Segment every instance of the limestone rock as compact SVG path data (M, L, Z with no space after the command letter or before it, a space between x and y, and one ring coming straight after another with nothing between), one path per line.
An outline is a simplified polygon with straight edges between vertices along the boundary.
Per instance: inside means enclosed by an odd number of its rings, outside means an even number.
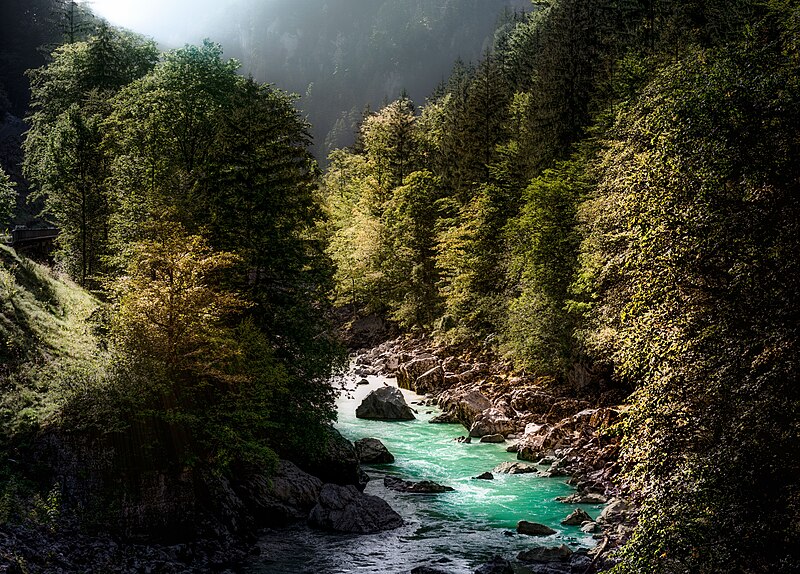
M325 484L321 490L318 503L311 511L308 520L310 526L321 529L341 532L365 534L398 528L403 525L403 519L385 501L375 496L363 494L352 485L344 486Z
M574 510L571 514L561 521L561 525L578 526L586 522L592 522L592 518L583 510L579 508Z
M395 459L382 442L375 438L363 438L354 443L355 448L361 464L379 464L392 463Z
M470 436L477 437L481 437L487 435L500 434L504 436L510 434L514 431L514 423L498 409L494 408L487 408L476 417L470 428Z
M430 494L446 492L455 490L451 487L445 486L432 481L427 480L416 482L407 481L394 477L386 476L384 479L384 485L388 488L399 492L421 494Z
M504 462L494 468L493 472L503 474L523 474L534 473L538 471L534 466L522 463L514 462Z
M401 391L395 387L385 386L371 392L362 402L356 410L356 418L379 420L413 420L415 417L412 410L406 403Z
M548 536L556 533L556 531L549 527L543 524L525 521L518 521L517 528L517 533L533 536Z

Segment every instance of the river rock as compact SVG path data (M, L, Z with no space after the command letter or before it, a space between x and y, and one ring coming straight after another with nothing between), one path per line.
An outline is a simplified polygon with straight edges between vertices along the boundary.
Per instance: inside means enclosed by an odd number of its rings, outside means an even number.
M487 434L486 436L482 436L480 442L490 443L495 444L499 444L507 440L500 434Z
M611 500L601 513L597 520L598 523L615 523L623 521L626 513L629 511L629 505L621 499L616 498Z
M456 416L451 413L445 412L429 420L429 423L436 424L460 424L460 423Z
M525 562L545 563L554 562L565 562L569 561L573 553L570 548L563 544L559 546L547 547L539 547L533 548L520 552L517 557L520 561Z
M414 359L406 363L401 364L398 369L397 382L399 387L416 391L415 386L417 378L439 365L439 360L435 357L431 356ZM442 378L444 376L442 371Z
M356 384L360 386L369 385L369 381L365 378L361 378Z
M493 480L494 478L493 474L490 472L485 472L475 477L473 477L473 479L478 480Z
M364 494L352 485L344 486L326 484L322 487L317 505L311 511L308 518L309 525L316 528L341 532L364 534L394 529L403 525L403 519L383 500L375 496Z
M476 417L470 428L470 436L477 437L481 437L488 435L500 434L504 436L514 431L514 423L504 414L499 409L493 408L487 408Z
M527 464L508 461L510 462L504 462L493 469L493 472L503 474L525 474L538 472L534 466Z
M249 475L240 487L250 509L259 523L274 526L281 526L293 521L304 519L316 503L323 484L321 480L303 471L292 462L281 460L271 480L262 474Z
M549 527L543 524L525 521L518 521L517 528L517 533L533 536L548 536L556 533L556 531Z
M411 420L415 419L412 409L407 405L401 392L398 388L389 386L384 386L373 391L365 398L356 410L356 417L359 418L377 420Z
M585 533L594 533L599 531L599 527L597 523L595 522L588 522L581 525L581 531Z
M491 561L481 566L475 570L475 574L514 574L514 571L510 562L500 556L494 556Z
M592 518L581 508L576 509L561 522L562 525L575 526L579 526L585 522L592 522Z
M342 485L353 484L362 489L366 484L364 476L360 471L358 456L352 443L341 435L335 428L329 425L326 429L327 436L322 452L311 458L304 452L293 453L292 459L301 469L319 478L325 483L332 483Z
M590 492L588 493L575 493L565 497L557 497L556 500L567 504L604 504L609 500L605 495L597 493Z
M396 477L386 476L384 479L384 485L388 488L400 492L409 493L424 494L441 493L455 490L451 487L445 486L432 481L425 480L417 482L406 481Z
M459 422L460 422L469 430L477 418L484 411L492 407L491 401L478 390L473 390L451 389L442 393L439 398L439 405L443 410L453 413Z
M445 373L441 366L438 365L418 376L414 382L413 389L416 393L421 394L433 393L440 390L443 387L445 379Z
M361 464L379 464L392 463L395 459L382 442L375 438L363 438L354 443L355 448Z

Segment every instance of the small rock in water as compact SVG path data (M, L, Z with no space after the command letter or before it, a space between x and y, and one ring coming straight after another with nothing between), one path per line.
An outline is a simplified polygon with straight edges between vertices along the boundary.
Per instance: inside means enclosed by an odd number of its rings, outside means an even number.
M494 556L491 561L481 566L475 570L475 574L514 574L514 571L511 565L511 563L500 556Z
M502 443L506 441L502 434L493 434L491 435L486 435L481 437L480 440L481 443Z
M445 412L431 419L428 423L439 424L460 424L457 418L453 414Z
M568 516L563 520L561 521L561 525L578 526L586 522L591 522L592 520L590 516L582 509L576 509Z
M494 478L493 474L490 472L485 472L475 477L473 477L473 479L478 480L493 480Z
M514 462L509 461L502 463L493 469L493 472L501 474L521 474L534 473L538 470L534 466L522 463Z
M532 536L548 536L556 533L556 531L545 525L527 521L518 521L517 530L518 533Z
M362 379L358 381L357 385L368 385L369 383L369 382L366 378L362 378Z
M459 443L468 444L472 443L471 437L465 436L460 436L455 439L454 440Z
M384 485L388 488L400 492L422 494L439 493L455 490L451 487L445 486L434 482L425 480L418 482L407 481L394 477L384 477Z
M552 562L566 562L570 559L573 553L566 545L562 544L557 547L540 547L534 548L520 552L517 557L520 561L525 562L547 563Z

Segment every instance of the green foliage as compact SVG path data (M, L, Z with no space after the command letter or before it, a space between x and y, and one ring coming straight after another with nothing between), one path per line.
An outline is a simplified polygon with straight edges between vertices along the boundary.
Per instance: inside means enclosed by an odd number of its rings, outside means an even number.
M800 401L796 388L798 343L794 326L797 313L795 286L783 279L798 272L798 214L792 199L796 182L800 104L796 64L782 54L780 45L749 41L739 47L694 53L663 71L621 115L602 160L598 195L585 209L593 227L589 240L600 297L594 347L612 359L620 374L638 383L634 411L626 424L624 456L632 492L638 494L642 507L639 525L616 570L620 572L717 572L737 563L787 573L796 562L797 473L799 468L796 418Z
M13 183L0 166L0 226L5 227L13 216L16 206L17 200L17 196Z

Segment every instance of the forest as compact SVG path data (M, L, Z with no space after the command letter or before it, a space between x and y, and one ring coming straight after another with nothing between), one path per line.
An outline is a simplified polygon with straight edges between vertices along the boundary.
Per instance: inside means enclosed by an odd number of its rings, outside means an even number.
M800 305L800 115L800 8L789 0L552 0L507 13L475 61L453 61L452 73L419 102L400 90L378 110L351 111L341 130L357 124L353 143L314 160L312 128L289 93L249 76L212 41L160 53L155 41L108 24L73 2L61 3L62 40L29 72L30 95L20 166L0 169L0 224L9 226L24 208L60 230L50 263L38 263L0 245L0 572L57 571L2 567L13 558L4 543L15 523L49 528L70 516L90 531L107 529L135 539L148 519L126 513L117 502L135 478L153 471L180 485L187 475L198 500L186 522L211 515L230 526L232 510L219 506L221 483L260 473L273 476L284 458L306 468L323 465L336 412L331 376L347 369L347 331L364 318L379 318L392 336L428 341L456 356L480 356L570 398L598 405L629 404L622 419L607 431L620 445L615 486L637 509L629 536L593 569L624 573L787 573L800 571L800 391L798 380ZM87 481L64 479L66 453L105 460ZM334 82L316 85L316 95L338 110L350 96ZM420 64L422 56L373 36L368 40ZM13 109L22 96L0 92L0 114ZM433 37L444 46L454 34L434 26ZM442 1L442 23L462 5ZM197 526L192 535L210 537L207 526ZM471 23L478 3L465 2ZM326 150L342 142L329 134ZM365 64L364 77L380 77Z

